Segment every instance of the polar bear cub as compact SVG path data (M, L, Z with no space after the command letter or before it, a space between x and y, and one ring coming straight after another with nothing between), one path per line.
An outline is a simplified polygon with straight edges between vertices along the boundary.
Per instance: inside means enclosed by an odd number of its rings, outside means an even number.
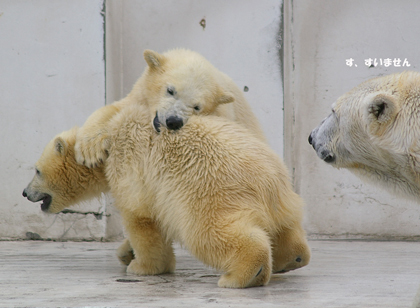
M132 104L138 104L147 106L147 111L150 116L150 125L158 123L171 130L181 129L192 115L213 115L222 117L241 124L259 139L266 142L264 134L250 106L242 92L228 76L217 69L201 55L193 51L185 49L174 49L162 54L149 50L144 51L144 56L147 66L141 77L137 81L128 95L121 100L110 105L100 108L91 115L78 133L76 144L76 157L78 162L91 167L97 165L106 159L107 155L105 150L107 137L106 133L109 120L125 106Z
M158 134L150 123L150 115L146 106L133 104L121 110L109 123L108 158L105 163L106 181L90 172L100 168L88 168L75 162L73 150L77 129L59 136L45 149L41 160L37 162L36 188L30 183L23 193L32 201L39 201L33 195L43 195L42 209L47 212L57 212L70 205L63 196L76 195L80 201L85 196L91 197L92 189L102 185L102 190L110 189L115 201L115 205L120 211L135 257L127 268L128 272L143 275L152 275L175 271L175 259L172 246L173 241L181 242L191 253L204 263L223 272L218 284L222 287L241 288L268 284L272 272L281 272L301 267L309 262L310 255L302 225L302 199L293 191L286 168L275 153L246 129L232 121L212 116L192 116L182 129L174 131L162 126ZM59 178L75 179L86 176L90 185L78 185L78 181L64 181ZM56 162L51 164L53 158Z

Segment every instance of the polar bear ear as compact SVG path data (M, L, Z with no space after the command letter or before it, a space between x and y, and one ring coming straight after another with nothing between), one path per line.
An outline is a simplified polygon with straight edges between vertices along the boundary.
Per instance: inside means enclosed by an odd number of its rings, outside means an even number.
M383 124L387 123L395 117L399 109L393 96L386 94L378 94L371 98L367 108L368 115L368 119L372 125L374 123Z
M54 148L55 150L58 155L65 156L67 152L67 144L65 140L60 137L57 137L54 141Z
M219 95L218 102L220 104L224 104L231 103L235 100L234 99L233 95L226 93L225 93L220 96Z
M150 50L145 50L143 54L146 61L151 70L155 70L161 68L164 64L165 60L165 56L162 55L154 51Z

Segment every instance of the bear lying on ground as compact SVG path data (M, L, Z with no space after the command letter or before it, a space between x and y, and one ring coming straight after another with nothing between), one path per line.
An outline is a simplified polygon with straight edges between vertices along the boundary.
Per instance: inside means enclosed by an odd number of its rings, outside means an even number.
M317 127L310 134L309 141L321 159L337 168L346 168L360 177L373 183L382 185L392 192L407 197L413 197L418 201L420 197L420 74L416 72L405 72L376 78L364 82L339 98L332 106L332 113Z
M109 122L108 131L107 149L109 156L104 165L97 168L89 168L76 162L73 152L77 129L61 134L48 145L36 165L37 169L36 175L23 193L33 202L44 200L42 207L43 211L55 213L72 204L68 195L78 196L78 200L92 197L91 186L97 191L110 189L115 201L115 205L120 211L135 257L127 268L128 272L143 275L150 275L173 272L175 268L175 258L172 246L172 241L178 241L202 262L223 272L218 284L221 287L241 288L268 284L271 272L282 272L301 267L309 263L310 255L302 225L302 199L293 191L286 168L275 153L246 129L232 121L212 116L192 116L182 129L173 132L162 125L158 134L150 123L150 115L146 105L132 105L124 108ZM105 168L106 182L94 172ZM79 180L90 185L78 185ZM69 200L67 204L61 200Z

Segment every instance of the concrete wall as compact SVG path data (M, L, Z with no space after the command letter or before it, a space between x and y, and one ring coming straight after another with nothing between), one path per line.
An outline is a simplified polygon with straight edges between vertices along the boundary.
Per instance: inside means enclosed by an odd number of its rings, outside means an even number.
M79 206L72 209L84 212L88 211L103 212L110 216L97 220L94 215L74 214L47 215L41 212L38 204L32 204L21 196L22 191L34 174L33 166L48 141L58 133L75 125L82 125L87 117L97 108L124 97L141 74L145 66L142 54L145 49L152 49L161 52L178 47L190 48L203 54L217 67L232 77L239 87L250 89L245 94L260 119L274 149L281 155L283 151L283 136L282 87L278 39L281 17L281 1L276 0L232 1L197 1L193 0L169 1L56 1L52 0L32 1L4 1L0 1L0 67L5 68L0 76L0 86L2 90L0 124L2 129L0 177L2 192L0 207L0 239L25 238L28 232L35 233L42 238L65 239L91 239L110 238L121 235L121 225L118 213L111 205L113 200L103 200ZM104 7L106 12L106 73L104 59ZM203 18L206 22L205 29L199 24ZM105 95L105 74L106 78L106 100Z
M0 239L26 238L26 234L36 233L43 238L102 238L105 234L105 219L97 220L94 215L72 214L48 215L41 212L39 204L33 204L22 197L22 191L35 174L34 165L48 141L61 131L69 129L75 125L82 125L89 114L105 104L104 34L102 10L103 0L86 1L82 0L63 1L45 0L30 1L2 0L0 4L0 107L0 145L0 185L1 189L0 216ZM93 202L82 209L104 212L104 203Z
M131 88L146 66L143 56L144 49L150 49L160 52L179 47L191 49L200 53L219 69L229 75L242 90L246 86L249 90L244 93L251 104L254 111L260 119L264 130L269 137L272 147L283 156L283 100L278 34L280 30L282 1L276 0L232 0L228 1L220 0L210 1L194 0L139 1L135 0L115 1L107 1L107 99L108 103L121 98L130 92ZM200 24L201 19L205 19L205 29Z
M153 49L159 52L178 47L190 48L201 53L217 67L232 77L239 87L250 89L245 94L260 121L275 151L284 158L291 171L296 189L307 202L306 227L312 237L415 237L420 235L420 206L391 196L384 191L363 183L346 170L336 170L319 160L307 142L308 133L328 114L335 99L359 83L372 77L402 70L406 67L365 67L364 58L407 58L413 70L417 70L420 58L416 31L419 27L420 2L416 1L376 1L372 0L336 1L288 1L274 0L231 1L179 0L151 1L82 0L62 1L47 0L25 1L2 0L0 4L0 67L4 68L0 74L1 106L0 120L2 145L0 171L2 194L0 205L0 239L24 238L29 231L43 238L70 239L91 239L110 238L121 235L120 218L108 199L73 208L79 211L106 212L109 216L98 221L94 215L74 214L45 215L39 208L22 197L21 192L33 176L33 166L46 144L54 135L75 125L81 125L92 111L125 96L146 66L142 56L143 49ZM352 57L358 66L348 67L345 61ZM283 116L283 90L282 71L284 75L285 112ZM106 72L104 60L104 33L106 38ZM106 10L106 30L104 26L104 6ZM203 18L206 23L205 29L199 24ZM284 65L279 61L284 54ZM281 8L285 13L283 23Z
M295 186L297 190L307 202L307 217L306 226L309 233L318 236L349 237L420 238L420 205L399 199L378 188L365 184L346 170L337 170L319 160L307 141L310 132L330 111L332 103L341 95L363 81L373 77L409 69L418 70L420 61L418 33L420 26L420 1L387 1L365 0L343 1L324 0L320 1L293 1L287 0L285 5L285 158L288 165L292 167ZM412 66L408 67L383 66L367 67L364 62L368 58L376 59L396 58L401 60L401 65L406 58ZM346 66L346 59L354 58L356 66Z

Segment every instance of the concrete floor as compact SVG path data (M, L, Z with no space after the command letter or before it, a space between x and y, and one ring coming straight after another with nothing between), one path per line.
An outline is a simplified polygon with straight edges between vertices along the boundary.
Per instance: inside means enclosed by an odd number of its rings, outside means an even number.
M218 273L204 266L180 248L176 248L177 262L176 274L153 276L139 276L127 275L115 256L115 251L120 243L20 241L22 242L0 242L0 307L187 307L298 307L302 308L349 307L367 308L380 307L411 307L416 292L420 284L420 242L372 242L350 241L311 241L312 253L312 260L309 266L290 273L273 275L268 286L248 289L222 289L217 287Z

